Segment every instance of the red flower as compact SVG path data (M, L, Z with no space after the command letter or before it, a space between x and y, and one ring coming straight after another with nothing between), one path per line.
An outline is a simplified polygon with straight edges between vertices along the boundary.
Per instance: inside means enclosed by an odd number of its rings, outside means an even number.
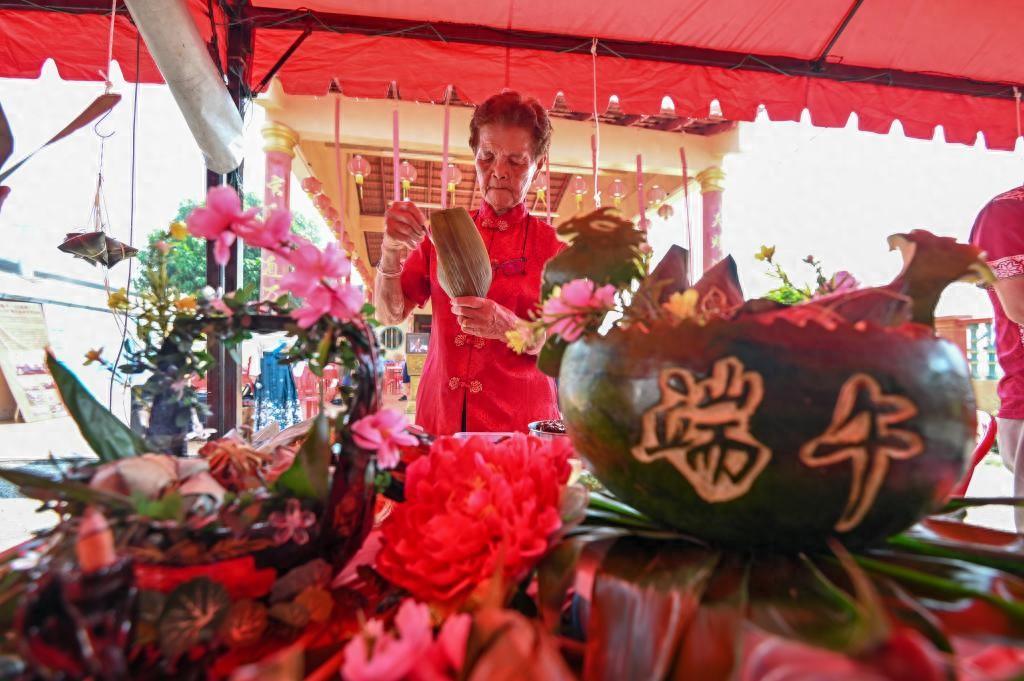
M406 501L398 506L382 525L383 546L376 567L387 579L411 592L419 600L456 607L496 575L508 586L522 579L547 550L550 537L561 527L559 504L562 487L569 478L571 446L563 439L549 441L518 435L496 444L479 437L466 440L442 437L433 444L429 456L418 459L408 467L405 488Z

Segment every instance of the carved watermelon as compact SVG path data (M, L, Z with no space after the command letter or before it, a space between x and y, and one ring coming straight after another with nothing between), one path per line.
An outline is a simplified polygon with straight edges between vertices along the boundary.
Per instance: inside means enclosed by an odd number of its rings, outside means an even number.
M653 518L699 538L734 547L771 547L786 550L820 546L829 535L860 545L899 532L941 504L963 472L975 431L975 405L966 363L954 344L933 338L929 328L911 324L894 329L874 326L827 328L814 323L801 327L780 319L766 324L753 316L742 320L657 326L649 331L616 329L605 337L591 337L569 345L561 366L560 399L569 434L598 477L616 495Z
M889 286L847 292L789 307L763 300L743 302L731 258L711 269L684 298L700 301L666 318L668 296L688 288L677 273L659 281L664 272L686 272L678 263L660 267L642 283L622 321L605 336L591 333L568 345L560 364L560 402L570 436L597 476L614 494L657 520L696 537L721 545L789 550L821 546L831 535L853 545L871 543L903 530L939 506L962 475L976 430L976 410L966 361L955 344L936 338L932 327L934 306L946 285L959 278L991 276L975 249L920 231L890 238L890 245L903 251L906 267Z

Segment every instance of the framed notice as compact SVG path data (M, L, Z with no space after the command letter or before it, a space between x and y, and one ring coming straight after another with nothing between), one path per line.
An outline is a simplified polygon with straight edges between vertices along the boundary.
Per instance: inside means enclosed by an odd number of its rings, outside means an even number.
M408 333L406 336L406 354L425 354L428 348L430 335L429 333Z
M42 306L36 303L0 301L0 419L11 420L17 415L24 421L37 421L66 415L55 384L46 366L45 351L49 341Z

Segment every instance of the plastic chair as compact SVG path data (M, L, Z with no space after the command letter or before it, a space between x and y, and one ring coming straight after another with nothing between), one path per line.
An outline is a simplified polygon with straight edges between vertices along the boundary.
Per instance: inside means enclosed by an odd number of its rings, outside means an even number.
M966 493L971 481L976 467L984 458L989 452L995 440L997 432L997 422L994 417L984 412L979 412L979 415L984 414L988 421L984 431L974 450L970 464L963 477L953 489L950 496L954 498L963 497Z

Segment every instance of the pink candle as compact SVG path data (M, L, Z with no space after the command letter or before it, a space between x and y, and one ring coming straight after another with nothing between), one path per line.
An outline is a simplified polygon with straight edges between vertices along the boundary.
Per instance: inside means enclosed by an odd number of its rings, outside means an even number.
M401 200L400 175L399 131L399 112L396 104L393 114L393 201L397 202Z
M545 164L545 176L547 191L547 195L545 203L546 207L547 219L548 224L551 224L552 218L552 210L551 205L552 193L550 171L550 158L547 158Z
M643 180L642 159L642 155L638 153L636 157L637 179L637 197L639 208L640 222L640 226L642 230L646 231L648 227L645 211L646 205Z
M339 204L338 209L339 218L337 231L339 240L344 246L347 238L344 221L345 210L343 182L344 181L340 132L341 118L341 94L340 89L336 94L334 117L335 168L337 180L338 200ZM349 282L349 277L345 276L345 282Z
M449 105L453 86L449 86L446 92L445 101L443 131L442 154L441 185L441 203L442 209L448 208L448 186L449 144L450 122L450 110Z
M686 157L685 148L681 146L679 149L682 171L682 177L684 197L684 222L686 229L686 245L691 262L689 263L692 267L692 232L690 218L690 203L688 187L688 167Z
M595 208L600 208L600 193L598 183L598 142L596 134L592 134L591 137L592 159L592 168L594 191Z

